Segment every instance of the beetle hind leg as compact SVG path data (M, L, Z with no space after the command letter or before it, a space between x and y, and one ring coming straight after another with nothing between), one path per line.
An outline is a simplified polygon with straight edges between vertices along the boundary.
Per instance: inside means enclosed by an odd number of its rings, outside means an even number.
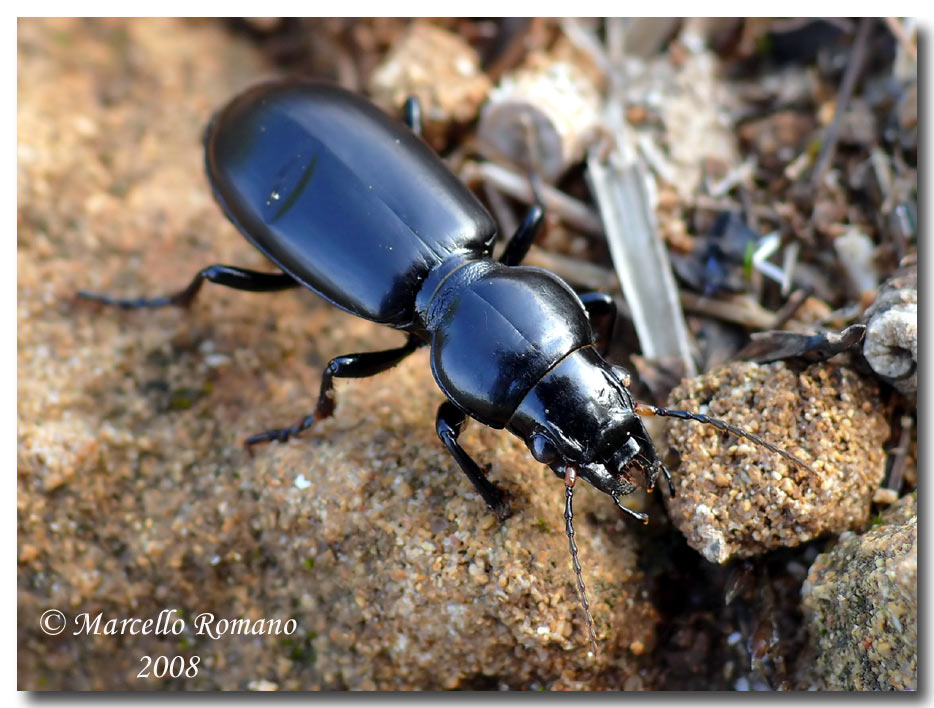
M445 402L439 407L436 420L436 430L439 437L478 492L487 504L503 521L511 515L511 510L506 492L489 480L479 466L460 445L457 440L467 416L450 402Z
M173 294L152 298L117 298L109 295L84 291L77 291L77 297L125 309L157 308L170 306L189 307L201 288L205 280L235 289L256 292L272 292L294 288L300 285L296 280L286 273L265 273L224 265L211 265L198 272L187 287Z
M244 443L249 452L255 444L274 441L284 442L312 426L315 422L331 416L334 410L335 402L333 378L366 378L387 370L397 364L423 344L418 338L410 335L406 343L400 347L386 351L351 354L337 357L331 360L323 373L318 401L313 413L307 416L294 426L270 430L247 438Z

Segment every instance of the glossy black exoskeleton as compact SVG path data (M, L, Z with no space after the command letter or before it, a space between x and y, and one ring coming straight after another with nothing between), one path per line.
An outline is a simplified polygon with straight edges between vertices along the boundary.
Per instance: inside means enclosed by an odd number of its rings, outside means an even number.
M333 378L368 377L392 367L421 346L430 345L433 375L448 401L439 406L436 433L485 501L502 518L509 516L509 500L459 444L458 437L467 415L490 427L508 430L524 440L535 459L549 466L566 484L565 518L578 585L595 649L595 640L573 537L571 498L577 476L609 495L622 510L645 522L646 515L626 509L619 500L642 484L651 490L661 471L672 495L675 487L640 419L642 415L660 414L700 420L763 444L745 432L697 414L637 404L630 395L626 371L607 362L595 348L594 324L605 343L616 312L612 299L604 295L580 296L548 270L519 266L543 221L544 209L534 205L497 262L491 259L497 226L482 205L420 138L417 103L407 104L408 130L360 97L338 88L299 81L279 81L255 86L236 97L213 118L205 133L206 168L216 199L239 230L284 272L262 273L218 264L201 270L186 289L163 298L128 300L84 292L80 296L127 308L189 305L205 280L243 290L271 292L303 285L347 312L409 333L406 344L393 350L336 357L326 366L315 411L296 425L255 435L245 442L284 441L334 412ZM797 463L796 457L765 445Z

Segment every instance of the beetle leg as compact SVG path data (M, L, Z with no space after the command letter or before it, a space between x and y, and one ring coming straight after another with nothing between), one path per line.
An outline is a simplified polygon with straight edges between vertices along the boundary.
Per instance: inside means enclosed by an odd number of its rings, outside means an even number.
M611 497L618 508L622 511L628 514L637 520L644 524L648 523L649 519L648 515L643 513L632 510L624 506L617 495L611 493Z
M254 444L272 441L285 442L291 437L299 434L318 421L332 416L335 404L333 378L366 378L385 371L394 366L425 343L411 334L403 347L383 351L351 354L337 357L331 360L323 372L319 396L314 412L304 418L297 424L291 427L275 429L254 435L244 441L249 452Z
M545 212L544 207L539 202L530 207L522 223L511 238L499 259L505 266L518 266L527 254L536 237L539 232L544 220Z
M284 273L265 273L223 265L211 265L198 273L186 288L173 294L154 298L123 299L104 294L93 293L85 291L78 291L77 297L127 309L154 308L169 306L189 307L205 280L235 289L256 292L269 292L289 289L301 285L291 276Z
M473 485L490 508L496 513L499 518L504 520L511 515L510 506L505 492L499 487L489 480L477 464L460 445L457 440L467 416L450 402L445 402L439 407L436 420L436 430L439 437Z
M410 95L405 101L403 109L405 123L416 136L423 137L423 131L422 112L420 100L414 95Z
M609 348L617 314L617 308L615 302L611 296L605 293L596 292L583 294L579 296L586 309L594 335L594 342L601 354L605 356Z

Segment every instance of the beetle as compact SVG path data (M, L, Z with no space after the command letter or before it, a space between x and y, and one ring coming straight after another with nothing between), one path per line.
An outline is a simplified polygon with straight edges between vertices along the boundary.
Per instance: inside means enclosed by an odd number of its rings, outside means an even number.
M214 116L204 133L206 171L216 200L239 231L282 271L268 274L227 265L212 265L199 271L185 289L164 297L127 299L81 290L80 297L127 309L190 305L205 280L239 290L269 292L304 286L338 307L360 317L401 330L408 335L405 344L394 349L337 356L326 365L314 411L294 425L247 437L247 449L261 442L285 441L334 413L334 379L369 377L391 368L420 347L429 346L433 376L447 400L437 409L436 434L487 505L503 520L511 514L509 500L457 440L468 417L495 429L506 429L524 441L533 457L564 480L566 535L594 654L596 639L574 537L572 499L578 477L609 496L620 510L645 523L648 516L625 507L620 500L641 485L651 491L660 473L673 497L674 485L643 424L642 416L657 415L699 421L750 440L809 470L805 462L747 432L704 415L637 403L629 392L629 373L605 360L596 343L606 345L617 312L612 298L603 294L580 295L550 271L520 265L544 220L544 207L533 204L498 260L491 258L498 227L484 207L421 138L420 108L414 99L406 103L404 126L355 93L321 83L287 79L261 83L240 93Z

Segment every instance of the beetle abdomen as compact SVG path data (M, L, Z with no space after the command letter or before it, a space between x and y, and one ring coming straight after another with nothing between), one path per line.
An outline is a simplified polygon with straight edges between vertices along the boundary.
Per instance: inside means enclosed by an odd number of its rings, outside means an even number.
M361 317L399 327L410 325L414 319L413 293L430 270L453 253L488 255L496 230L494 221L470 192L456 179L432 150L407 129L358 96L335 87L294 81L260 85L242 94L217 115L206 132L206 166L217 200L246 237L286 272L334 304Z
M529 267L507 267L491 261L468 263L448 278L433 299L427 320L432 336L431 368L439 385L449 398L471 416L491 427L503 428L523 398L547 371L572 351L592 343L592 334L585 310L574 292L556 276L541 269Z

